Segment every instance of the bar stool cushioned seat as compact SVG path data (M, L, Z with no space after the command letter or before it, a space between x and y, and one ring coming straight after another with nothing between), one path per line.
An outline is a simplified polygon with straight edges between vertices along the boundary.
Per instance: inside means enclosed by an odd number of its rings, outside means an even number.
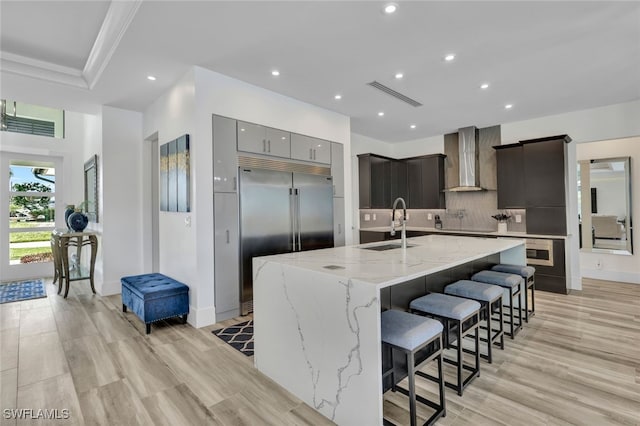
M485 270L472 275L471 280L484 283L497 285L502 287L508 291L509 307L509 315L510 333L506 333L513 339L518 331L522 328L523 320L523 315L522 308L523 304L520 300L522 293L523 278L519 275L511 274L489 270ZM518 308L517 324L514 314L514 296L518 297Z
M442 332L443 328L442 324L438 321L396 310L388 310L381 313L381 341L388 343L408 351L413 351L419 346L432 339Z
M480 310L480 304L474 301L461 299L462 298L436 293L432 293L416 299L410 302L410 308L419 311L433 314L438 316L445 317L457 320L462 320L466 318L474 312Z
M445 385L456 390L461 397L464 389L480 374L479 325L481 304L475 301L454 296L437 293L431 293L410 301L410 312L438 319L444 326L443 340L445 349L455 348L457 353L456 360L449 359L443 356L443 361L456 366L457 372L457 383L445 382ZM473 333L474 345L474 350L463 348L462 341L464 337ZM473 353L475 361L473 367L464 363L463 352ZM433 380L436 378L418 370L417 375ZM464 379L463 370L469 371L470 375Z
M534 267L522 265L504 264L499 264L492 267L493 271L501 272L519 275L524 279L526 284L525 291L525 320L528 324L529 317L535 315L535 273L536 271ZM529 303L529 288L531 291L531 303Z
M481 354L481 357L487 359L489 363L492 363L492 345L496 342L504 350L504 340L503 315L502 304L503 288L496 285L467 280L461 280L446 286L444 290L445 294L471 299L480 302L482 306L481 311L481 319L486 320L486 339L480 339L487 343L487 355ZM492 329L492 313L498 311L498 329Z
M152 322L176 316L182 316L182 321L186 322L189 307L188 286L162 274L156 273L121 277L123 312L127 312L127 306L146 324L146 333L149 334Z
M410 411L410 424L413 426L417 425L417 416L416 401L436 410L424 424L433 425L437 419L446 415L445 388L442 366L442 353L443 349L442 336L443 326L439 321L397 310L388 310L381 313L381 337L383 349L388 352L390 359L390 367L383 371L383 381L390 376L392 383L391 389L399 391L409 397ZM415 383L415 375L420 375L437 383L439 388L439 402L431 401L417 394ZM403 374L399 372L400 377L396 378L396 364L393 360L393 351L400 351L404 354L406 361L406 368L409 390L397 385L396 380L402 378ZM438 377L427 376L419 370L430 361L437 361L438 367ZM421 353L420 359L416 359L417 353ZM384 425L392 423L384 419Z

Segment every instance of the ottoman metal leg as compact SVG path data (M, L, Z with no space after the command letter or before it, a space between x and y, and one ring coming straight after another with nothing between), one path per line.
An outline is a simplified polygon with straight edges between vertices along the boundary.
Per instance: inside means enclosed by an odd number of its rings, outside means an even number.
M151 325L150 323L146 323L146 333L147 335L150 334L151 330Z

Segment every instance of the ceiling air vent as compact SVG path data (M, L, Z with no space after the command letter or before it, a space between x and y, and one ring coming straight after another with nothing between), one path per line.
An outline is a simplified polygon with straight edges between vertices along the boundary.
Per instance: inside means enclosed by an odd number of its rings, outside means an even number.
M385 93L414 107L419 107L423 105L419 102L404 95L376 81L374 81L367 84Z

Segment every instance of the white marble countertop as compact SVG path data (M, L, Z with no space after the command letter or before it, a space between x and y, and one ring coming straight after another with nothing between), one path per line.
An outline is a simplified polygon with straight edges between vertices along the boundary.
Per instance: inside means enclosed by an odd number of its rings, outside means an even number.
M431 274L525 244L523 239L503 239L446 235L430 235L407 239L408 244L413 246L404 250L400 248L383 251L368 250L363 248L400 242L396 240L357 245L283 254L258 258L269 262L273 262L352 280L382 288Z
M407 226L406 231L413 231L448 234L458 234L488 236L494 236L498 237L502 236L506 237L527 238L565 239L567 238L567 236L555 235L529 234L525 232L514 232L512 231L504 233L500 233L496 231L482 231L466 230L444 229L439 229L427 227L415 227ZM382 227L360 228L360 231L381 232L389 232L391 228L388 226ZM400 233L400 229L396 228L396 232Z

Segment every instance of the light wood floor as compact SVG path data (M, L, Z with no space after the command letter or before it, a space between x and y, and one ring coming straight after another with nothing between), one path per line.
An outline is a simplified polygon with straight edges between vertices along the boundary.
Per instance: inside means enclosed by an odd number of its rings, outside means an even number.
M73 283L67 300L55 294L54 286L48 283L49 298L0 305L1 408L67 408L71 418L54 424L123 425L152 424L165 425L321 425L329 422L255 370L252 361L211 334L211 330L243 320L239 319L200 329L170 321L153 326L151 335L145 336L143 324L131 313L122 314L120 296L101 297L93 295L83 283ZM640 286L599 281L585 280L583 293L567 296L537 292L537 314L513 342L507 338L505 351L496 351L493 365L483 362L481 376L470 385L462 398L447 390L448 415L438 425L604 425L611 424L640 425ZM406 399L400 394L386 393L385 412L389 417L408 424ZM419 378L420 391L430 393L432 386ZM0 414L0 424L17 424ZM32 424L48 424L39 419Z

